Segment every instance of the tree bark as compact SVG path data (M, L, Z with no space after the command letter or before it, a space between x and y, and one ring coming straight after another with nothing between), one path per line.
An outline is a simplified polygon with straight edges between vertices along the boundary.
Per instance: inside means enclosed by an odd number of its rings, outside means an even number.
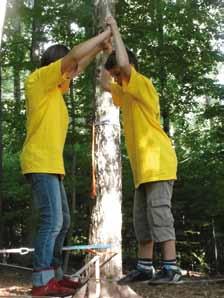
M121 183L121 159L119 147L120 143L120 134L119 111L112 103L112 99L110 94L103 91L96 80L95 99L95 163L96 185L97 197L92 212L89 239L89 243L113 243L117 245L111 250L118 254L104 268L104 274L115 276L120 276L122 272L121 251L121 226L122 222L121 213L121 198L122 194ZM96 33L103 28L103 23L106 16L108 7L106 1L94 1L95 16L96 24ZM99 74L106 58L102 53L96 60L96 74ZM110 2L110 9L114 8L115 3ZM105 258L109 255L106 253Z
M167 74L165 64L163 57L164 45L164 38L163 11L163 7L164 5L163 0L157 0L156 3L156 14L157 24L158 44L158 54L160 66L159 76L161 89L160 91L161 97L160 95L161 107L161 113L163 120L163 127L165 132L169 135L170 133L170 129L169 108L169 103L168 99L166 95L166 88Z
M16 55L13 67L13 71L14 89L15 111L15 117L17 117L17 116L20 111L21 93L20 82L20 66L21 62L19 58L18 59ZM20 0L18 0L14 2L14 6L15 14L13 18L13 25L14 31L13 36L14 34L15 39L20 39L21 35L21 18L19 13L22 5L22 1Z
M2 247L3 243L3 237L2 213L2 205L3 199L2 192L2 188L3 168L3 145L2 126L3 119L2 114L2 73L1 62L0 65L0 247ZM1 51L1 44L3 29L4 22L5 16L7 0L3 0L1 1L0 20L0 53Z
M105 244L110 243L113 248L105 250L101 255L101 262L104 262L111 257L111 253L116 255L101 268L101 278L100 283L101 287L100 294L96 296L96 281L90 280L85 290L82 289L82 293L80 297L93 297L97 298L102 297L138 297L138 295L128 287L117 286L116 282L108 282L109 279L116 280L122 276L122 271L121 227L122 227L121 201L122 197L120 138L119 110L112 104L112 98L110 94L102 91L98 81L99 73L105 62L105 56L101 53L96 60L95 76L96 80L95 95L95 163L96 189L96 196L92 210L91 221L89 236L89 243L94 244L104 243ZM104 22L106 15L111 11L114 15L115 7L115 1L93 0L94 8L94 16L96 33L104 27Z
M3 215L2 210L3 195L2 188L3 169L3 144L2 127L3 121L2 112L3 114L2 107L2 71L1 62L0 65L0 247L2 247L3 243L3 232L2 215Z
M71 181L71 199L70 203L71 217L71 223L68 235L67 236L68 243L70 243L72 238L73 233L74 221L74 216L76 208L76 178L75 180L76 174L76 163L75 142L75 114L74 95L73 86L71 86L70 91L70 96L71 114L70 112L71 118L71 133L72 137L71 140L72 156L70 173ZM70 255L68 251L65 255L63 268L65 272L67 271L68 267Z
M32 21L32 32L31 43L30 56L32 67L32 69L35 69L39 62L39 57L38 52L39 54L40 35L39 34L40 30L39 21L37 17L37 14L39 17L40 5L40 0L33 0L32 13L33 18ZM36 212L33 204L33 200L31 200L30 205L30 214L27 220L27 231L25 231L25 235L27 235L26 239L25 240L25 245L29 247L33 245L33 237L35 229L36 221L33 219L36 219ZM24 257L26 264L27 264L31 262L31 254Z
M0 50L1 48L1 44L3 29L4 22L6 9L7 4L7 0L1 0L1 4L0 15Z
M41 25L39 20L38 17L40 17L41 11L40 4L40 0L33 0L33 5L32 12L33 16L32 21L32 37L31 44L30 59L32 63L32 65L34 69L38 66L39 62L40 50L39 41L40 43L40 37Z

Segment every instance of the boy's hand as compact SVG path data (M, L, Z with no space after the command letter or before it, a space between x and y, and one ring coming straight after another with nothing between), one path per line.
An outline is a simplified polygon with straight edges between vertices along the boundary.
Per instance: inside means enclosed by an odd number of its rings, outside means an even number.
M110 36L112 36L112 30L111 26L110 26L106 24L107 25L104 29L105 32L110 32Z
M116 27L117 27L117 23L113 16L110 16L106 17L105 21L107 25L109 25L111 28Z
M105 53L109 54L113 51L112 42L111 38L110 38L106 40L101 44L101 48Z

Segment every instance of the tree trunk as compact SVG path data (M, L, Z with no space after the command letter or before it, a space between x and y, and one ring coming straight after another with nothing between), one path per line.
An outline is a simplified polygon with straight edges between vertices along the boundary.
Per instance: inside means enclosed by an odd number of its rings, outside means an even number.
M121 226L122 222L121 211L122 183L121 185L121 166L120 143L120 134L119 111L112 103L112 97L107 92L103 92L99 85L99 81L96 81L95 96L95 155L95 165L96 185L97 197L92 212L89 239L89 243L113 243L117 245L111 251L118 253L104 268L103 274L119 277L122 273L121 248ZM96 22L95 27L97 32L103 28L103 23L106 16L109 4L103 1L94 1L95 17ZM103 54L97 56L95 72L99 74L106 58ZM110 2L110 9L114 11L114 7L115 3ZM106 259L110 254L105 254Z
M112 103L112 98L110 94L102 91L96 79L95 97L95 164L96 186L96 197L92 211L89 238L89 243L94 244L105 243L111 243L113 248L105 250L102 254L100 262L106 262L106 263L101 269L101 274L100 284L101 288L99 293L96 295L96 281L90 280L86 288L81 291L78 297L92 297L97 298L102 297L106 298L113 297L119 298L120 297L140 297L127 286L123 287L117 285L116 282L111 282L111 278L115 280L121 277L122 273L121 227L122 225L121 202L122 196L121 170L120 137L119 111ZM115 1L94 0L94 19L96 22L96 32L102 29L106 14L108 14L108 10L114 13L115 7ZM102 53L96 60L96 73L95 77L97 78L100 71L105 61L105 57ZM116 254L112 258L110 254ZM111 260L107 262L106 261L111 258Z
M0 65L0 247L2 247L3 243L3 236L2 213L2 205L3 199L2 192L2 188L3 168L3 145L2 126L3 119L2 114L2 73L1 62ZM7 0L1 0L0 20L0 53L1 51L1 44L3 29L4 22L5 16Z
M3 121L2 112L3 114L2 107L2 71L1 62L0 65L0 247L2 247L3 243L3 228L2 219L3 211L2 207L3 197L2 187L3 169L3 144L2 127Z
M41 13L40 0L33 0L33 5L32 12L33 16L32 21L32 35L31 46L30 59L32 63L33 68L35 69L38 65L39 64L40 48L39 44L40 40L40 34L41 28L39 18L37 18L41 16Z
M70 204L71 216L71 223L68 235L67 236L68 243L71 243L71 241L73 233L74 222L76 206L76 185L75 181L76 171L76 164L75 143L75 114L74 95L73 86L71 86L70 91L70 96L71 114L70 112L71 118L71 133L72 137L71 140L72 156L70 173L71 185L71 200ZM69 262L69 257L70 255L68 251L65 255L63 268L65 272L67 271Z
M166 87L167 76L165 64L163 57L164 47L164 38L163 17L163 9L164 5L163 0L157 0L156 3L156 14L157 24L158 44L158 54L160 67L159 76L161 89L160 91L161 97L160 95L161 107L161 113L163 120L163 127L165 132L169 135L170 133L170 129L169 108L169 104L167 96Z
M1 4L0 15L0 50L1 48L1 44L3 29L4 22L6 9L7 1L8 0L1 0Z
M33 3L32 12L33 17L32 22L32 29L31 46L30 57L32 65L32 68L35 69L39 62L39 57L38 55L39 51L40 37L39 33L40 29L37 13L39 17L40 15L40 9L41 11L40 4L40 0L33 0L32 5ZM36 219L36 212L33 204L33 200L31 200L30 203L30 214L28 218L27 219L27 226L26 224L27 231L23 234L27 235L24 245L31 247L33 246L33 238L35 229L36 221L33 219ZM23 258L28 265L31 261L31 254L30 254Z
M16 55L13 67L13 71L14 89L15 111L14 117L16 118L14 119L18 118L18 117L20 110L21 96L20 79L20 68L21 62L20 60ZM19 13L22 5L22 1L20 0L18 0L13 3L14 5L15 14L13 18L13 25L14 31L13 33L14 37L20 39L21 37L21 18ZM16 124L15 122L15 126L16 128Z

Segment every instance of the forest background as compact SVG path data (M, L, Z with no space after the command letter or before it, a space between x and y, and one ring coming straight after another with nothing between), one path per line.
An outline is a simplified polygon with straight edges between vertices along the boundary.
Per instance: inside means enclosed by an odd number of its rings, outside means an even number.
M223 51L224 43L224 1L214 0L118 0L116 4L116 18L126 45L137 54L141 72L152 79L160 95L161 113L161 122L166 132L173 140L179 161L177 181L174 188L173 209L176 224L178 261L183 268L213 272L222 272L224 267L224 151L223 143L224 105ZM70 47L96 34L94 23L93 1L87 0L68 1L30 0L8 0L2 43L0 66L0 248L31 246L34 227L34 213L29 186L20 171L19 157L25 136L25 115L24 80L27 75L38 66L40 55L49 44L62 43ZM94 91L96 80L93 63L73 84L71 91L66 97L70 118L69 130L66 142L64 154L66 170L65 184L72 211L73 224L69 244L87 243L88 239L92 205L95 201L90 197L92 181L92 126L94 119ZM132 225L133 181L122 132L121 136L122 168L122 212L123 220L122 239L123 259L126 265L131 265L136 255L136 242ZM11 261L19 263L24 261L15 258Z

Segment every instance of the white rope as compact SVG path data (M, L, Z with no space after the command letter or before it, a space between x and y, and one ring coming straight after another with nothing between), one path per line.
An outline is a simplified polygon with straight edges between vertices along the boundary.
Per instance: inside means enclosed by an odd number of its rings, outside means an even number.
M95 244L91 245L79 245L63 247L63 251L81 250L96 249L108 249L113 247L113 245L111 244ZM0 250L0 254L12 254L17 253L21 255L23 255L27 254L31 252L34 252L34 248L21 247L21 248L6 249L2 249Z

